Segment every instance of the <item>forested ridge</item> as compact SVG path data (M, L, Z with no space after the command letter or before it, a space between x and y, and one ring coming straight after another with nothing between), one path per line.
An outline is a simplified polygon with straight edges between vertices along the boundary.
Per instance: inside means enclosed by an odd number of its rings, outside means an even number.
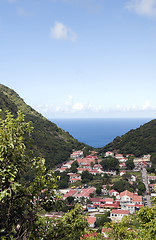
M129 153L129 154L133 154L138 157L143 155L144 154L155 154L156 152L156 119L153 120L145 124L134 130L133 129L128 132L120 137L118 136L110 143L100 149L100 152L112 151L117 150L121 153L125 154L125 155Z
M32 137L33 140L30 147L34 154L34 156L39 156L44 157L46 161L46 165L48 168L52 168L58 164L63 162L67 160L70 155L73 149L79 149L84 147L85 145L72 137L68 132L66 132L50 121L44 117L30 106L28 106L18 94L13 90L1 84L0 85L0 109L2 109L1 114L4 118L7 110L9 110L15 117L18 110L21 110L24 114L27 122L31 121L34 129Z

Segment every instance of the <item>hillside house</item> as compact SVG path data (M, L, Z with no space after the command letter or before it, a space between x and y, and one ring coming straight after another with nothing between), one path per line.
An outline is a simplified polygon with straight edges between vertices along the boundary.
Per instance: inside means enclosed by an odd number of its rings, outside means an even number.
M125 172L127 171L124 170L120 171L120 176L124 176L123 175L127 173Z
M123 154L117 154L116 153L115 158L119 160L124 158Z
M77 199L79 199L83 197L86 199L89 199L90 198L90 194L95 192L96 190L97 189L93 187L91 188L83 189L79 189L76 195L73 196Z
M114 196L115 197L119 196L119 192L113 189L109 191L109 194L112 198Z
M124 190L126 191L120 193L120 201L121 209L125 209L124 210L130 209L128 210L133 209L131 210L132 212L135 204L135 210L139 210L142 205L143 207L142 202L142 196L138 196L138 194L136 193L132 193L127 190Z
M114 153L110 151L108 151L105 153L105 157L111 157L109 156L114 157Z
M79 150L80 151L76 151L71 154L70 157L71 158L75 160L79 158L82 158L83 156L83 151Z
M77 195L77 190L76 189L73 189L69 190L65 195L64 193L63 200L64 200L68 197L70 196L75 197L76 193Z
M79 181L81 181L81 176L75 173L74 173L71 175L70 176L69 182L72 183Z
M126 164L123 162L124 163L119 163L119 167L122 169L125 169L126 168Z
M115 209L113 209L110 214L111 221L112 220L117 221L121 221L124 216L127 216L131 213L127 210Z

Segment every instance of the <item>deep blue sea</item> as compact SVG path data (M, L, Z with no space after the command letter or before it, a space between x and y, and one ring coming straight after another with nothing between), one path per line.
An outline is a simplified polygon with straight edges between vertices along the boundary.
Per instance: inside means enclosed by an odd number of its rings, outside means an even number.
M50 119L50 121L54 122L59 127L70 133L73 137L77 139L81 142L85 143L96 148L105 146L107 144L111 142L115 137L120 136L121 136L127 132L132 129L135 129L148 122L153 119L143 118L136 118L138 119L130 118L122 119L116 118L107 119L109 118L102 118L104 119L98 118L100 119Z

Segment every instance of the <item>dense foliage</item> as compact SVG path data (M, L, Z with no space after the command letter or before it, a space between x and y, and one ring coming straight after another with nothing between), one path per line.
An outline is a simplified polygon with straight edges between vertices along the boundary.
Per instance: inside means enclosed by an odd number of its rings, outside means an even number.
M118 159L117 159L113 157L107 157L103 159L100 163L102 166L104 171L115 170L117 170L118 172L119 168L119 163Z
M69 157L73 149L79 149L84 148L85 144L79 142L75 139L67 132L66 132L50 121L44 117L25 103L14 90L10 89L4 85L0 84L0 107L2 110L2 117L5 118L5 110L9 110L13 115L16 115L17 111L20 110L25 114L25 118L27 122L31 121L33 125L34 129L32 136L33 141L31 144L31 149L33 150L34 156L40 156L46 158L46 165L49 169L67 160Z
M53 189L56 188L56 178L51 171L47 172L44 163L44 159L40 158L31 158L28 153L25 145L23 141L23 136L27 135L30 136L32 129L30 123L26 123L23 116L19 111L14 119L10 112L6 114L6 119L0 119L0 232L1 238L3 235L7 239L29 239L29 236L33 229L34 225L38 218L37 214L39 209L49 209L52 204L54 200L54 194ZM24 177L28 171L33 171L34 176L32 181L23 181ZM41 191L44 190L44 193Z
M125 155L129 153L133 154L137 157L141 156L144 154L151 154L156 153L156 119L155 119L141 126L135 130L131 130L127 133L120 137L116 137L112 142L108 144L104 147L100 149L100 152L103 153L107 151L119 150L121 153L125 154Z
M40 212L53 210L55 205L58 205L59 201L54 191L56 188L57 179L51 170L47 171L44 163L46 162L41 158L31 158L31 153L29 156L29 152L24 143L24 136L27 135L29 140L32 129L31 124L26 122L22 113L18 111L16 119L9 111L4 120L0 119L0 239L48 239L73 239L78 240L85 232L85 230L88 226L87 219L82 214L82 207L76 204L74 209L67 213L60 219L51 218L51 220L48 218L40 216ZM33 171L34 175L30 182L25 177L29 171ZM71 199L67 199L71 203Z

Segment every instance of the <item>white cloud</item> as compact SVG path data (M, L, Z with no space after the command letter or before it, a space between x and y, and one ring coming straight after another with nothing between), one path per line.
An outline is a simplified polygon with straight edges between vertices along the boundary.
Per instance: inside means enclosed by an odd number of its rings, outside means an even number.
M65 40L69 40L73 42L76 41L77 37L76 33L72 31L73 30L62 23L60 22L55 22L54 27L50 29L50 32L51 38L57 39L57 40L61 39Z
M150 106L150 101L148 100L146 100L144 104L142 106L142 110L145 110L149 108Z
M140 15L151 16L156 16L156 0L131 0L126 4L126 8L131 11L133 11Z
M84 105L82 103L78 102L76 103L72 106L72 108L73 110L80 111L84 110Z
M150 101L148 100L146 100L143 104L139 106L140 105L126 105L122 106L119 104L116 105L116 110L128 112L129 111L139 111L150 110L154 110L155 108L155 107L150 105Z
M91 116L96 117L94 116L103 117L137 117L146 117L151 115L155 115L156 110L156 106L151 105L149 100L145 100L142 104L138 105L132 104L134 105L127 105L117 104L116 106L107 108L105 106L101 105L94 105L90 103L86 103L79 101L74 101L73 96L69 95L64 103L57 106L53 104L47 104L43 105L43 104L36 106L36 110L48 116L62 116L60 117L67 116L69 117L74 116L80 116L78 117L87 116Z

